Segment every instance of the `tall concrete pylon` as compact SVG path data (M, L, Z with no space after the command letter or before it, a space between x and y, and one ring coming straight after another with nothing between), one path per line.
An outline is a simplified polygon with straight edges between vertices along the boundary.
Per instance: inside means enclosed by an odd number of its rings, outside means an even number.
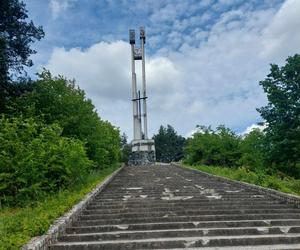
M142 26L140 29L140 41L141 45L140 48L135 47L135 30L131 29L129 31L129 42L131 46L131 54L132 76L132 94L133 116L133 140L131 144L132 146L132 154L130 159L130 163L134 165L144 165L156 162L155 161L155 148L153 140L148 139L147 111L147 97L146 84L145 61L145 45L146 41L145 30ZM137 79L135 69L135 63L140 60L142 61L142 96L138 90L137 85ZM143 114L141 113L143 109Z

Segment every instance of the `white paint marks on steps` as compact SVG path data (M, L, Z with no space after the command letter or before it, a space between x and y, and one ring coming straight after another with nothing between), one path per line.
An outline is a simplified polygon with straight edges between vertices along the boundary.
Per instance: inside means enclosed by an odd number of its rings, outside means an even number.
M285 234L287 234L289 232L290 228L291 227L280 227L280 231Z
M264 227L261 227L257 228L257 230L258 232L266 234L269 233L269 228Z
M201 239L201 242L203 246L206 246L209 242L210 240L208 238L205 238Z
M238 193L244 190L242 189L240 190L227 190L224 192L229 193Z
M197 227L200 223L201 222L192 222L193 225Z
M213 194L215 195L210 195L206 196L207 198L212 199L220 199L223 197L220 195Z
M126 201L132 197L131 195L124 195L123 197L123 201Z
M116 225L115 227L122 230L127 230L129 227L129 225Z
M196 184L195 187L196 187L202 190L205 189L205 188L201 186Z
M185 247L189 247L193 246L196 242L197 241L187 241L184 243Z
M180 200L187 200L192 198L195 196L175 196L173 192L168 188L164 188L164 192L161 194L164 195L160 198L163 200L173 201ZM180 190L174 190L178 192Z

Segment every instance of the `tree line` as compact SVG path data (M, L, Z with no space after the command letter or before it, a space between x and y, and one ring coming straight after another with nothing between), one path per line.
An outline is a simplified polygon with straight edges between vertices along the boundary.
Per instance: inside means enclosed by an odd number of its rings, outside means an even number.
M259 82L267 96L268 102L266 106L257 109L264 121L265 128L262 130L256 129L245 135L239 135L223 125L221 125L214 129L210 126L198 126L198 131L191 138L187 138L185 142L181 137L176 134L175 130L168 125L169 129L161 127L158 132L154 137L157 153L157 160L164 162L177 161L180 154L182 160L189 164L202 164L212 166L220 166L236 168L242 166L254 171L261 171L268 174L288 175L296 178L300 178L300 55L297 54L287 58L285 66L280 67L275 64L271 64L270 72L265 79Z
M87 175L119 162L121 158L121 140L119 130L110 123L100 118L91 100L87 98L85 92L77 86L74 80L69 80L61 76L54 76L48 71L44 69L35 80L30 79L23 66L33 66L29 56L35 53L31 46L33 42L42 39L44 35L42 27L33 25L33 21L29 21L25 4L17 0L0 1L0 4L0 93L0 205L21 205L43 197L50 193L57 192L63 188L70 188L73 184L84 181Z

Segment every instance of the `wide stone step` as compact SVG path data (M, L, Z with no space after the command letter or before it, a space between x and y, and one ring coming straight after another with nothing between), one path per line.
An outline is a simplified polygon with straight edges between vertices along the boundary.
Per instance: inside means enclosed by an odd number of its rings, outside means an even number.
M98 241L65 242L61 242L51 245L50 250L73 249L97 249L110 250L119 249L117 250L126 249L162 249L166 248L170 249L175 248L214 247L232 246L259 245L282 244L300 244L300 234L279 235L275 234L275 235L272 234L268 235L252 235L230 236L215 236L193 237L159 238L161 239L153 238L149 239L133 240Z
M172 217L190 215L213 215L244 214L268 214L277 213L275 214L284 213L290 213L288 214L296 213L300 214L300 209L242 209L220 210L191 210L187 209L185 210L176 210L164 212L160 212L137 213L129 213L107 214L103 214L94 212L93 214L84 214L79 217L83 220L112 219L126 219L133 218L162 217Z
M190 216L185 216L167 217L133 218L125 219L127 218L121 219L89 219L91 220L86 219L75 222L75 225L81 224L83 225L87 225L120 224L129 224L142 223L165 222L180 222L185 221L189 222L200 221L205 221L228 220L259 220L284 219L300 219L300 214L244 214L242 215L212 215Z
M230 221L222 221L182 222L159 223L131 224L122 224L110 225L88 226L84 226L79 224L77 227L73 226L66 229L67 234L80 233L106 232L125 230L135 231L154 230L158 230L177 229L175 230L194 228L214 228L229 227L227 228L236 227L258 227L281 226L300 226L300 220L290 219L285 220L252 220Z
M121 205L125 203L128 204L146 204L144 205L151 204L159 204L165 202L163 201L171 202L178 201L180 202L188 200L194 202L207 202L211 201L218 200L229 202L231 201L235 202L239 201L242 202L246 201L257 202L257 203L263 201L270 201L272 200L268 198L258 197L230 197L232 196L225 197L215 194L217 195L208 195L204 197L186 196L177 196L171 197L167 196L156 198L158 199L144 198L140 197L138 198L128 197L124 197L124 199L122 200L104 200L106 201L96 200L90 204L95 205L108 205L106 206L113 205Z
M111 209L104 209L89 207L85 210L84 210L83 214L109 214L130 213L145 213L159 211L185 211L187 210L185 206L179 206L175 208L174 207L164 206L166 207L140 208L133 208ZM254 205L239 205L239 209L289 209L294 208L296 207L284 205L264 205L256 204ZM196 206L189 206L189 210L207 210L209 209L216 210L220 209L225 210L232 209L236 209L236 206L229 205L227 206L200 206L194 205Z
M190 237L213 236L222 236L226 235L230 236L241 235L257 235L278 234L280 235L289 233L291 234L295 233L300 233L300 227L294 227L286 226L284 227L255 227L249 228L245 227L233 228L195 228L183 229L179 230L177 229L159 230L135 231L120 231L105 233L96 233L74 234L68 234L60 237L59 241L69 242L84 241L103 241L118 240L141 239L169 237Z
M141 207L141 205L144 207L151 207L172 206L183 206L196 205L198 204L199 206L204 205L206 205L204 206L221 204L226 205L234 205L245 204L243 205L252 204L282 204L282 202L276 202L269 200L235 200L237 199L231 200L212 199L200 200L193 200L188 200L166 201L160 201L154 202L156 201L150 202L152 201L142 202L136 202L120 201L116 203L112 204L103 203L99 202L91 202L89 206L90 207L99 207L111 209L118 208L129 207L127 208Z

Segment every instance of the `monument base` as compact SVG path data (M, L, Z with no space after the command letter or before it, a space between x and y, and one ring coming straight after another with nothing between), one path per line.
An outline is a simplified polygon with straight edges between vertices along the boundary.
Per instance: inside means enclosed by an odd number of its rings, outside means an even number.
M132 151L129 158L128 164L131 165L139 166L144 165L150 165L155 164L156 158L155 151L155 147L154 140L153 140L147 139L149 140L133 140L131 143Z

